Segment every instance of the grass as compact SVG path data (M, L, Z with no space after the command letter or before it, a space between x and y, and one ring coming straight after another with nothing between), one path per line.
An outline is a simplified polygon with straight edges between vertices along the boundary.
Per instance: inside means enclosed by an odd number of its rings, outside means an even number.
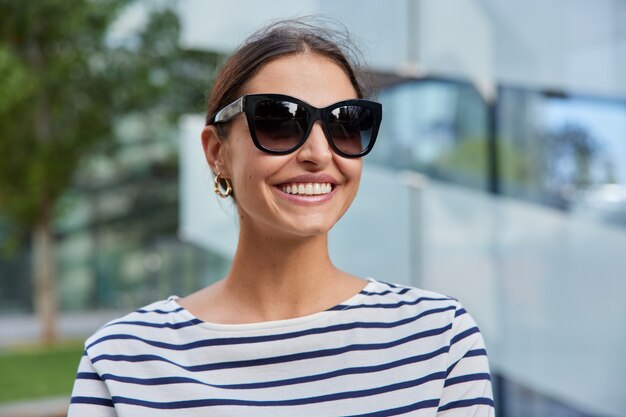
M82 342L70 342L49 347L35 346L27 346L0 351L0 403L32 399L53 396L70 396L79 360L82 356L83 346Z

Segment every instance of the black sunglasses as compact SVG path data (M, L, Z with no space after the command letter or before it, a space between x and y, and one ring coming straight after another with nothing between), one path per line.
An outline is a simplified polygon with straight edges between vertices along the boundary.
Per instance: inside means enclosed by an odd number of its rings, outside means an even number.
M382 117L382 105L376 102L360 99L353 99L338 102L323 108L317 108L299 99L287 95L277 94L253 94L245 95L220 110L208 120L207 125L227 122L241 113L245 113L250 133L255 146L262 151L277 155L284 155L295 151L305 143L315 122L321 120L324 133L332 149L339 155L349 158L362 157L371 151L376 139Z

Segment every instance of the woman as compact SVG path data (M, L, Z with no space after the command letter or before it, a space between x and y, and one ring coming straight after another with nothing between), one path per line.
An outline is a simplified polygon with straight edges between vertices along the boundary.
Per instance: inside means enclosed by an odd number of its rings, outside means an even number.
M215 176L215 193L236 203L240 227L239 243L231 268L226 278L183 299L175 297L149 305L102 328L87 341L73 393L69 416L386 416L399 415L440 416L493 416L489 371L483 341L473 320L455 299L421 290L357 277L336 268L329 259L327 234L352 203L359 185L363 157L372 149L383 113L380 104L363 99L364 92L346 52L334 41L331 32L296 22L284 22L265 29L247 40L229 59L216 79L208 104L207 122L201 136L207 161Z

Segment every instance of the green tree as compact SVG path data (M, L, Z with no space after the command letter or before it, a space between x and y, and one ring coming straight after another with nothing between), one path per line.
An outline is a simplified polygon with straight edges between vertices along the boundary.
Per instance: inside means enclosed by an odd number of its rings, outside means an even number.
M46 0L30 1L0 0L0 134L0 214L9 220L14 237L29 231L33 248L34 305L42 321L42 340L52 342L56 337L55 325L57 313L54 219L57 214L57 202L88 155L114 142L116 121L130 114L155 109L172 121L190 106L181 106L181 98L172 87L184 77L187 67L179 61L190 54L180 50L178 42L179 27L176 15L168 10L152 10L142 31L120 41L111 41L109 29L119 14L130 3L119 0Z

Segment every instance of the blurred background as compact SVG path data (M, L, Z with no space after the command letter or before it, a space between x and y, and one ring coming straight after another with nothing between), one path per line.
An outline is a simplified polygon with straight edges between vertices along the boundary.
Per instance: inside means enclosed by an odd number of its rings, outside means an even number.
M481 326L490 356L499 417L626 417L626 199L626 0L393 0L214 1L210 0L0 1L0 415L64 415L84 338L106 321L170 294L185 295L224 276L236 246L237 228L234 206L215 197L199 140L206 94L222 59L252 32L272 20L313 14L331 17L345 25L362 51L379 100L384 104L384 118L376 148L366 159L361 190L351 210L331 233L331 255L337 265L359 275L419 286L459 298Z

